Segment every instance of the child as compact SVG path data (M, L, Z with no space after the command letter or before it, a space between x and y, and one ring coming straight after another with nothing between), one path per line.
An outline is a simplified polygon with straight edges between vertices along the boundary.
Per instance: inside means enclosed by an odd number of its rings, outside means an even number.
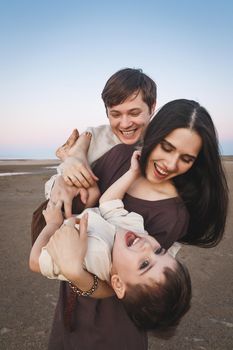
M137 326L147 330L159 327L166 327L177 323L189 308L191 296L191 283L187 269L162 248L159 243L144 230L143 219L139 214L127 212L124 208L121 200L128 188L140 173L138 161L139 152L135 151L132 157L130 169L100 197L100 207L87 209L77 217L83 216L88 211L88 246L84 261L84 268L110 284L118 298L122 300L127 312ZM55 230L62 224L63 220L60 201L55 205L51 202L44 213L47 225L39 236L32 249L30 257L30 267L35 271L40 271L48 277L66 280L46 250L46 245Z

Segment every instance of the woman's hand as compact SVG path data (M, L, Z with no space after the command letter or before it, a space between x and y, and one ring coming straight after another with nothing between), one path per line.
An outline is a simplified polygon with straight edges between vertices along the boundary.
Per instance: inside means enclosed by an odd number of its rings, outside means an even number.
M77 280L83 275L83 262L86 254L87 248L87 225L88 219L87 214L84 214L80 221L79 228L75 228L75 218L70 218L68 222L55 232L47 245L48 254L49 253L56 264L59 268L61 272L67 279L72 281Z
M63 214L61 209L62 205L62 201L60 199L57 203L53 202L50 200L47 205L47 206L46 210L42 210L44 211L42 212L45 219L47 225L52 224L58 227L60 227L62 224L64 219Z

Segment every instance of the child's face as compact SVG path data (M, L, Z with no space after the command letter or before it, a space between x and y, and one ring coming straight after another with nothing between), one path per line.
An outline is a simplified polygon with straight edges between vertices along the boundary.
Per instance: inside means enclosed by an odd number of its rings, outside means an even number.
M138 235L134 233L123 230L119 230L116 234L112 255L112 269L111 273L112 277L112 285L119 298L123 297L126 289L126 284L151 284L155 282L162 283L165 281L164 268L168 267L175 271L176 265L176 261L170 254L166 252L154 238L148 235ZM117 285L121 290L119 294L118 294L116 289ZM115 280L116 284L114 287L114 275L118 277Z
M150 112L148 105L143 101L141 92L132 95L122 103L118 105L111 107L107 107L107 114L109 118L110 125L114 134L115 134L122 143L131 145L135 143L143 137L145 130L148 125L154 110L154 106Z

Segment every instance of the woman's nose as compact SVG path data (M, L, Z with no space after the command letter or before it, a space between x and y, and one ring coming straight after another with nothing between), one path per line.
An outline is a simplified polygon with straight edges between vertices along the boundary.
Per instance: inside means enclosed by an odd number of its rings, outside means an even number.
M178 157L173 155L172 155L167 162L166 166L167 166L168 171L175 171L177 170L178 162Z

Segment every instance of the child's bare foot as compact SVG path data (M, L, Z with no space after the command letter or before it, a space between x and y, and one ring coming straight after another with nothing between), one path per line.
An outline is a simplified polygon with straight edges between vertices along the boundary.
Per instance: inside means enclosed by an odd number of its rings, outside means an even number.
M64 160L65 160L68 155L68 153L71 148L75 143L77 140L79 136L79 133L77 129L74 129L72 133L69 137L67 141L55 151L57 152L55 153L58 158L63 161Z

